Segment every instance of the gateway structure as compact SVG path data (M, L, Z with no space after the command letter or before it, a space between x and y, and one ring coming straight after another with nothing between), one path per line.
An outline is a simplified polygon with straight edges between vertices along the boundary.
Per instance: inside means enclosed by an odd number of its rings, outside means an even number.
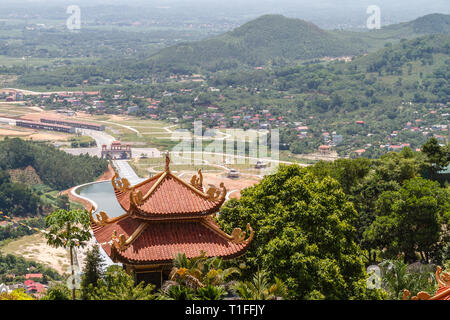
M106 213L101 212L94 218L91 210L90 214L91 224L95 237L113 261L122 263L127 272L134 272L136 282L145 281L161 286L162 282L167 279L171 269L173 258L179 253L185 253L188 259L201 256L203 251L207 257L220 257L226 259L237 257L245 252L253 239L254 233L251 226L247 224L247 232L237 228L230 235L221 230L215 221L213 215L218 212L225 199L227 191L222 182L219 188L211 187L205 192L201 170L191 178L191 182L187 183L171 172L169 167L170 159L166 154L166 165L164 171L132 187L126 179L119 179L117 174L111 179L117 200L126 213L116 218L109 218Z

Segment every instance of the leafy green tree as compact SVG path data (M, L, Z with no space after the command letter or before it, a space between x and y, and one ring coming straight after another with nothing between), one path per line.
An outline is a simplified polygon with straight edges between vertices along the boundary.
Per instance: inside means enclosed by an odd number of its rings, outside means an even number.
M147 300L154 299L153 291L155 286L150 284L146 285L142 282L136 285L132 276L126 273L121 266L113 265L108 267L103 277L98 280L96 286L89 284L88 297L91 300Z
M261 265L272 276L278 276L290 290L290 295L297 299L308 299L320 296L327 299L355 299L380 298L382 293L366 289L366 274L362 258L362 252L356 242L355 221L358 215L335 179L326 176L322 179L296 165L280 167L277 173L266 177L258 184L242 191L241 199L228 201L221 211L218 222L228 232L237 227L244 228L248 221L256 232L251 246L243 258L249 267L245 274L247 278Z
M401 153L395 152L391 152L381 156L380 159L374 161L375 173L375 178L380 181L395 181L400 184L409 179L419 176L422 164L421 160L414 157L409 148L404 148Z
M433 137L426 142L422 147L422 152L426 154L428 162L433 165L435 170L438 171L442 170L443 168L447 166L450 160L450 154L448 146L446 147L441 147L438 142L436 138Z
M426 262L430 262L431 254L440 241L449 240L445 236L444 226L450 222L450 194L448 189L443 189L435 182L418 177L406 181L399 191L387 191L382 194L377 201L377 217L364 234L366 240L375 244L381 250L387 250L385 254L392 257L403 252L406 261L416 262L416 252L420 253L422 260Z
M35 299L31 296L27 294L26 294L24 289L18 289L11 292L12 293L7 293L5 292L0 294L0 300L33 300Z
M67 286L64 284L60 283L53 286L48 289L46 295L39 300L70 300L71 298L71 292Z
M450 144L441 147L438 142L436 138L433 137L425 143L422 147L422 151L426 156L426 165L424 169L424 176L429 178L433 180L440 180L437 173L445 168L449 164L450 160ZM443 184L443 181L440 182Z
M59 209L50 214L45 218L46 223L49 227L48 231L45 235L47 242L50 246L69 248L72 273L72 299L75 300L75 277L73 265L73 251L74 247L84 247L89 239L91 238L91 234L89 230L90 220L87 211L83 210L70 210L70 211Z
M87 299L89 286L91 284L96 285L98 281L102 278L103 272L104 260L101 255L100 250L98 245L94 245L91 249L87 251L86 255L86 259L83 271L83 275L81 284L82 288L82 295L83 299Z

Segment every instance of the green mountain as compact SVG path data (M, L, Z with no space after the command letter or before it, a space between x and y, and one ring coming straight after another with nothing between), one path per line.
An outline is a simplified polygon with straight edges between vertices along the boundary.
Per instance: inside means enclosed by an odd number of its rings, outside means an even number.
M347 34L341 35L323 30L311 23L298 19L293 19L278 15L265 15L221 36L201 41L181 44L164 49L150 58L151 63L172 65L185 64L204 67L212 71L232 68L242 64L250 66L261 66L269 62L276 63L286 60L302 60L328 56L356 55L365 51L367 44L355 35Z
M429 34L450 34L450 15L440 14L430 14L425 16L421 17L409 22L392 25L386 27L381 29L381 33L385 33L390 32L396 33L400 37L405 37L409 38Z
M440 14L430 14L411 21L403 23L386 26L378 30L374 30L360 33L361 38L371 47L370 52L383 46L387 42L395 42L404 39L410 39L425 35L434 34L450 34L450 15Z
M300 62L311 62L321 57L357 56L382 49L390 43L395 44L404 39L411 39L430 34L449 34L450 15L434 14L422 17L410 22L387 26L379 30L372 30L364 32L334 31L323 30L311 23L278 15L266 15L249 22L234 30L219 36L201 41L182 43L164 49L145 58L128 57L108 59L87 64L76 64L47 70L40 68L25 72L24 68L10 71L5 68L4 72L19 73L17 86L71 86L82 83L83 79L89 79L91 84L99 84L103 78L113 82L127 80L132 81L150 79L157 82L162 81L172 73L185 74L206 71L215 72L221 70L240 70L261 66L272 67L267 69L277 69Z
M288 18L281 15L266 15L249 22L234 30L217 37L196 42L184 43L163 49L149 58L148 63L171 69L188 65L190 67L201 67L211 71L215 71L223 69L232 69L242 65L254 67L268 64L275 65L282 65L290 61L320 58L327 56L334 57L349 55L357 55L379 49L387 42L396 42L403 38L408 39L427 34L450 34L450 15L438 14L431 14L406 23L392 25L376 30L364 32L332 31L326 31L309 22L298 19Z

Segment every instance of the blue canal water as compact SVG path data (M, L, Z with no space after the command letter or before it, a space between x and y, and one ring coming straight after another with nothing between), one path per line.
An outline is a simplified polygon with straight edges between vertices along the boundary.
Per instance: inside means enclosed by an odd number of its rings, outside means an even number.
M102 211L106 212L109 217L116 217L121 215L125 213L119 204L114 193L113 187L110 181L101 182L92 184L82 187L77 190L77 193L82 196L92 200L97 203L98 207L97 212Z

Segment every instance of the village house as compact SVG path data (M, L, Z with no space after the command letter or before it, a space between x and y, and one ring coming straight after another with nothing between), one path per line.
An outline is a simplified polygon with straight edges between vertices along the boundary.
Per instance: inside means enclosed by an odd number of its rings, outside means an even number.
M331 150L330 151L330 146L326 145L323 145L319 146L318 151L321 153L319 154L327 155L325 154L330 154Z

